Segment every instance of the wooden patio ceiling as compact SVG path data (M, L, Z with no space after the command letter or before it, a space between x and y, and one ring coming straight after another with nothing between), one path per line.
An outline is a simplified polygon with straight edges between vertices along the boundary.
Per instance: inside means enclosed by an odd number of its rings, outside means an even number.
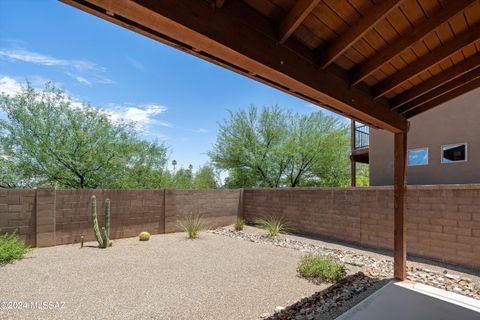
M394 276L403 280L406 275L406 237L405 218L406 160L408 119L480 86L480 0L231 0L60 0L82 10L229 69L371 126L386 129L395 133L394 214Z
M395 132L407 130L407 119L479 86L480 82L480 0L227 0L61 0L78 8L192 54L364 123Z

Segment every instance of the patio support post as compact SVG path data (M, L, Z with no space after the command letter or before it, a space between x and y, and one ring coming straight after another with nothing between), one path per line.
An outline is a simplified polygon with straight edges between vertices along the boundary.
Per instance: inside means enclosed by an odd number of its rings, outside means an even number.
M406 161L407 139L407 132L403 132L401 133L395 133L394 140L394 278L401 280L405 280L406 276L406 255L407 251L406 246L405 208L406 176Z
M350 157L351 165L351 186L354 187L356 186L356 164L353 158L353 152L355 149L355 126L356 128L355 121L353 120L351 120L351 153Z

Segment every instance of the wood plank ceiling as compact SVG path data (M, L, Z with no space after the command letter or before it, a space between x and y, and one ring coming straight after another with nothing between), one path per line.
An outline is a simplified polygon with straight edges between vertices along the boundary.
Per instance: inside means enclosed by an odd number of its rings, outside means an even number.
M184 0L180 1L126 0L61 0L66 3L220 65L367 124L396 132L407 131L407 119L480 86L480 0L242 0Z
M295 32L293 36L312 50L318 51L319 65L324 68L333 62L349 73L351 84L355 85L363 81L372 88L372 98L387 97L392 108L409 117L421 113L413 110L441 95L450 93L451 99L455 96L451 91L470 82L475 82L480 76L480 1L444 0L351 0L345 1L331 0L309 1L317 4L304 19ZM277 23L282 22L287 14L303 1L292 0L268 0L264 1L246 0L248 4ZM437 94L426 94L435 89ZM422 112L430 109L422 107Z

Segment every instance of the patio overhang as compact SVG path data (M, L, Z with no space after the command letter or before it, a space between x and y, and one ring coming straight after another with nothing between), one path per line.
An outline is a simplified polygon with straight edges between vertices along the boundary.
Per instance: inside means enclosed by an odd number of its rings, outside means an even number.
M405 171L408 119L480 86L480 0L450 0L424 2L422 8L416 0L383 0L374 5L368 0L351 1L289 0L285 1L273 0L181 0L60 0L66 3L114 23L196 56L373 127L385 129L395 133L395 233L394 250L396 279L405 279L406 244L404 207L406 184Z

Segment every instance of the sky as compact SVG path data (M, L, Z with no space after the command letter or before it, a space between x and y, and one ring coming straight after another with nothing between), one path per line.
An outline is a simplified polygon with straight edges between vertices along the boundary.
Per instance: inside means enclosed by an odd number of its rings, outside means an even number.
M187 167L190 163L196 168L210 161L207 154L216 140L219 122L228 117L228 112L246 108L252 104L259 106L274 105L301 113L317 112L321 109L307 102L148 38L54 0L0 0L0 92L14 94L27 80L35 87L41 89L47 81L53 81L67 92L75 101L84 102L105 110L115 119L126 119L134 121L143 138L162 142L169 147L170 162L174 158L180 166Z

